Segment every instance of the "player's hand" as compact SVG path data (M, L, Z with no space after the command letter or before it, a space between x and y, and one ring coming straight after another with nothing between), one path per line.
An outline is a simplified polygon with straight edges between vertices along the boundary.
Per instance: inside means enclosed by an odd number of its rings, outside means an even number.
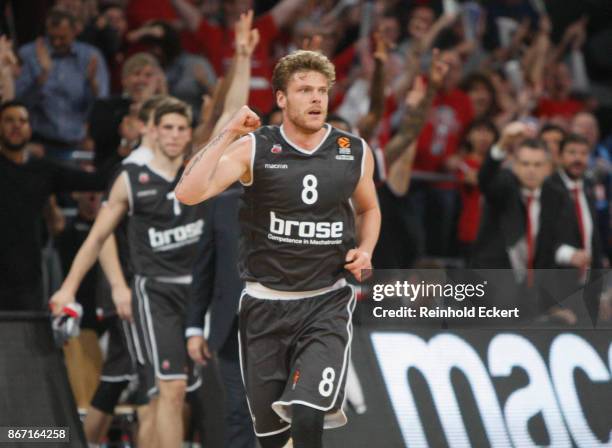
M258 115L245 105L238 111L226 126L225 129L238 135L241 136L255 130L261 126L261 121Z
M190 336L187 341L187 349L188 353L191 358L196 364L203 365L207 365L207 360L213 358L209 350L207 340L202 336Z
M131 321L133 320L132 309L132 298L131 289L125 286L117 286L112 288L112 299L117 311L118 316L123 320Z
M371 258L370 254L357 248L348 251L345 260L347 262L344 267L353 274L354 277L360 282L366 278L362 274L362 270L372 270Z
M243 56L250 57L260 40L259 30L255 28L252 28L253 18L254 14L252 9L246 12L241 14L235 25L235 47L238 55Z
M572 255L571 260L571 265L577 268L582 270L586 270L589 266L591 261L591 257L586 251L581 249L582 250L576 250L574 254Z
M50 300L49 305L51 311L54 316L59 316L65 306L71 303L75 302L75 298L73 294L65 289L61 288L53 294Z

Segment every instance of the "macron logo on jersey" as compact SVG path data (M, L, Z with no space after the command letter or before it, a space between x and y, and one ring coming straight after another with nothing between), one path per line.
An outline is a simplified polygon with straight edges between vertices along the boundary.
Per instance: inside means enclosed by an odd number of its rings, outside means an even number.
M199 219L198 221L166 230L157 230L149 227L148 232L150 244L154 251L164 251L173 249L197 242L202 234L203 233L204 219Z
M306 221L286 220L276 217L275 212L270 211L270 233L287 237L314 238L342 238L343 230L343 221L331 222L318 222Z

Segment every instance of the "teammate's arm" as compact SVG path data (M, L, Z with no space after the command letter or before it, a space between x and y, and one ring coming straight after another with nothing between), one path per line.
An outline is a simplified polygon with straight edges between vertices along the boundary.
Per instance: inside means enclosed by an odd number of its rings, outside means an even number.
M358 247L347 251L345 269L349 270L355 277L358 281L362 281L362 270L372 269L371 256L375 247L379 235L381 222L381 215L378 203L376 191L373 179L374 163L373 156L371 150L366 146L364 149L364 157L365 157L363 174L351 198L357 217L357 231Z
M237 139L241 136L256 129L260 126L260 118L246 106L243 106L218 135L214 138L192 158L185 170L175 190L176 199L187 205L193 205L201 202L220 193L238 180L249 184L251 174L250 169L252 150L252 138L247 136Z
M104 273L108 280L111 288L112 299L120 318L128 321L132 321L131 302L131 291L126 282L119 258L115 235L111 234L104 243L99 255L99 261Z
M83 278L96 261L104 243L128 210L128 194L124 175L120 175L116 180L113 186L106 206L101 209L87 238L74 259L69 272L60 289L53 295L50 301L51 310L54 315L59 315L65 305L74 302L76 293Z

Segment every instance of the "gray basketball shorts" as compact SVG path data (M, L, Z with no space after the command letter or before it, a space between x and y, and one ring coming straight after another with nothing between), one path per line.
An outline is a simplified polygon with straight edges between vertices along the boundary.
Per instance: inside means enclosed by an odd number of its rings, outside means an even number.
M159 380L170 380L183 379L187 381L187 392L197 389L201 383L199 372L187 354L185 338L186 303L190 289L189 285L160 282L152 279L136 276L134 280L132 307L135 327L137 328L138 374L140 385L149 396L157 395L159 391L157 384Z
M136 330L133 323L122 320L115 316L112 319L108 329L109 337L107 354L102 369L100 380L108 382L116 382L131 381L136 379L136 372L137 356L135 344L135 338Z
M270 436L285 431L290 427L293 403L325 411L324 428L332 428L344 425L347 420L342 408L352 335L352 315L355 305L355 295L352 287L346 287L312 297L296 299L269 299L255 298L243 292L240 303L239 322L240 363L250 411L257 437Z

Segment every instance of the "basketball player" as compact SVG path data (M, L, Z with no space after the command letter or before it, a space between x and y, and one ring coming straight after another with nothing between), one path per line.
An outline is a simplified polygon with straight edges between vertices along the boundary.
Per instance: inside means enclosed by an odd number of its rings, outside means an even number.
M184 316L191 278L192 265L198 241L203 231L202 207L182 207L174 197L175 180L183 162L184 151L191 136L191 111L185 103L174 99L158 105L155 111L155 124L156 146L153 159L144 165L128 164L123 167L123 173L116 179L105 207L101 210L87 239L79 251L61 288L51 299L52 311L57 314L66 303L74 302L74 294L83 276L95 261L104 243L125 215L129 215L128 231L131 263L135 274L133 289L136 299L132 305L133 318L138 330L140 350L138 357L145 366L139 378L145 381L150 396L160 394L150 404L154 417L155 441L159 447L180 447L182 443L182 409L188 382L195 388L200 383L193 373L184 343Z
M99 308L108 319L108 331L109 337L107 354L101 371L100 380L83 424L85 435L90 448L95 447L105 438L111 425L115 408L124 390L135 378L139 352L143 358L132 316L131 297L132 293L128 285L134 281L129 257L128 218L127 215L120 223L101 249L99 260L112 289L113 303L98 303ZM161 104L168 101L169 96L157 95L145 101L137 112L137 123L140 128L141 140L139 147L132 151L129 156L122 161L122 165L131 164L144 165L153 159L156 137L154 120L156 108ZM151 444L153 424L146 394L139 393L136 398L138 409L138 444L146 446ZM116 175L120 175L123 171L120 166Z
M241 299L239 333L242 373L256 434L263 448L281 448L292 435L295 448L316 448L322 446L322 429L342 426L346 421L342 406L352 330L351 319L355 301L354 293L344 279L349 272L361 282L362 270L371 268L370 258L378 237L380 216L373 180L373 156L363 139L326 125L329 91L335 79L334 65L322 54L300 50L282 58L275 67L272 81L278 107L282 110L283 125L260 127L260 118L245 105L220 133L192 159L175 190L178 199L185 204L195 204L218 194L238 180L245 186L239 212L241 224L240 272L247 285Z

